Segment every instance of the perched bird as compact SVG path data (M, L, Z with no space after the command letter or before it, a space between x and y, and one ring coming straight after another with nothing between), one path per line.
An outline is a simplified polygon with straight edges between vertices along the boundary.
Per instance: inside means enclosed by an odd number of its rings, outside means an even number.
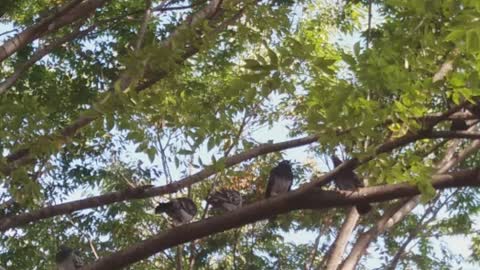
M234 190L226 189L222 189L219 191L217 191L210 195L206 200L208 204L212 205L212 209L215 210L228 211L232 211L242 206L242 199L241 195L238 191Z
M464 119L452 119L451 121L450 130L453 131L459 131L466 130L470 127ZM445 97L448 109L452 109L455 108L456 105L451 98L447 98ZM462 108L458 111L461 112L465 110Z
M360 187L364 187L363 183L355 173L351 170L348 170L341 172L335 177L334 182L338 189L343 190L354 190ZM369 212L372 208L370 204L367 203L357 204L356 206L358 213L363 215ZM335 167L338 167L342 162L337 156L333 155L332 158Z
M58 270L72 270L79 269L84 265L79 253L68 246L62 245L59 248L59 250L56 255L55 259L57 267Z
M179 225L184 224L188 222L193 219L197 212L197 208L195 204L191 199L187 198L178 198L170 201L166 203L159 203L155 209L155 214L163 213L165 212L173 221L174 225Z
M270 171L270 173L268 182L265 196L268 198L273 196L290 191L292 185L293 179L293 175L291 166L289 160L283 160L275 167Z
M451 122L450 130L453 131L460 131L467 130L469 127L465 120L461 119L453 119Z

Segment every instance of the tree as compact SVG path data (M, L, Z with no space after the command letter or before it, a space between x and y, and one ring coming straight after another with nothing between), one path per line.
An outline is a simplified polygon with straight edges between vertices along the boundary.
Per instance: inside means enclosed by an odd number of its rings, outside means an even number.
M474 0L366 1L251 1L229 0L193 1L21 0L5 2L0 9L0 62L1 158L0 221L0 265L14 269L51 269L58 246L65 244L80 250L89 269L371 269L375 265L383 269L446 269L467 261L479 263L479 236L475 221L480 202L476 186L480 186L479 161L480 80L478 70L480 5ZM313 162L293 162L295 181L291 192L266 199L264 195L269 172L279 161L290 157L286 150L300 148ZM165 217L152 213L158 202L185 196L196 202L198 213L195 222L174 227ZM220 188L238 190L243 197L243 206L231 212L210 213L204 199ZM366 185L354 191L335 189L331 181L352 170ZM453 235L471 239L472 254L458 254L442 240ZM315 236L307 243L283 241L286 232ZM373 210L360 217L352 206L371 202ZM331 155L341 155L344 162L326 171ZM348 37L347 48L337 42L342 36ZM279 127L287 138L279 142Z

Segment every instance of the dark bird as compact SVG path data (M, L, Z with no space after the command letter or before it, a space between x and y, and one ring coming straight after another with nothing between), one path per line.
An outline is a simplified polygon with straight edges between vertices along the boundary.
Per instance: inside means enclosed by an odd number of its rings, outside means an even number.
M345 170L339 173L338 173L334 180L336 187L341 190L350 190L352 191L364 186L363 182L359 178L352 170ZM364 203L356 205L358 213L362 215L368 213L372 208L369 203ZM335 167L338 167L342 162L337 156L333 155L332 158Z
M56 255L55 259L57 267L58 270L72 270L79 269L84 265L79 253L68 246L62 245L59 248L59 250Z
M275 167L271 169L268 182L265 196L268 198L283 193L290 191L292 185L293 179L293 175L291 166L289 160L283 160Z
M453 119L451 122L450 130L453 131L460 131L467 130L469 127L465 120L461 119Z
M226 189L222 189L215 192L210 195L207 199L207 203L211 205L213 210L228 211L232 211L242 206L242 199L241 195L238 191L234 190Z
M174 225L179 225L184 224L188 222L193 219L197 212L197 208L195 204L191 199L187 198L177 198L170 201L166 203L159 203L155 209L156 214L162 213L166 213L173 221Z
M453 131L458 131L467 130L469 127L467 123L464 119L452 119L451 121L450 130ZM451 98L448 98L448 99L445 97L448 109L452 109L455 108L456 105L455 104ZM464 111L463 107L459 112Z

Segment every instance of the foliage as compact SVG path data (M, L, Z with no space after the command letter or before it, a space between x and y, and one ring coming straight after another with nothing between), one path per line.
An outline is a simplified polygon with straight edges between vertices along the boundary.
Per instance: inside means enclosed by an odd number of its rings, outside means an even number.
M57 47L22 74L12 87L0 96L0 132L1 168L10 168L9 154L28 150L32 161L2 171L0 198L2 202L14 201L14 206L1 207L5 217L65 202L140 186L169 184L212 164L218 173L175 194L142 200L131 200L54 217L9 230L0 236L0 264L10 269L51 269L58 244L65 243L82 250L86 260L90 261L139 242L171 226L165 217L153 214L154 203L181 195L191 197L199 207L198 219L209 217L204 200L214 188L225 187L240 190L246 203L262 199L270 167L291 153L279 152L263 155L226 169L224 157L250 150L253 146L288 137L270 130L280 129L290 137L314 134L319 135L318 143L305 150L313 162L295 162L295 189L326 171L325 157L335 153L362 160L374 156L373 161L363 163L356 171L370 186L406 182L419 187L424 204L385 235L370 249L375 255L360 261L359 269L370 269L377 257L385 268L398 252L404 252L397 269L447 269L469 260L476 263L480 260L478 229L475 225L480 202L476 188L436 193L429 181L450 145L441 138L424 138L382 154L376 153L380 145L403 136L425 132L425 125L419 118L448 110L455 105L474 106L480 93L479 65L480 37L479 25L480 5L475 0L295 1L241 1L222 11L221 18L230 18L229 25L217 26L214 18L183 29L182 23L207 5L202 1L143 1L108 1L90 17L81 22L82 29L95 25L93 32ZM167 250L135 264L130 269L179 269L179 260L184 269L255 269L299 269L322 266L328 256L328 248L338 233L346 213L342 208L325 211L300 210L280 216L274 224L262 221L217 234ZM5 1L0 8L0 30L14 28L17 33L30 27L67 1L31 1ZM11 76L40 49L77 28L75 23L40 37L0 63L1 80ZM459 256L441 240L452 235L472 238L472 253ZM370 228L393 202L376 204L376 210L361 220L354 235ZM60 131L78 120L92 118L92 122L68 137ZM166 10L155 10L146 22L145 35L139 35L148 2ZM457 169L478 168L479 156L475 153L459 165ZM435 80L441 65L451 60L454 68L440 80ZM287 241L289 233L311 237L305 244ZM449 131L450 120L435 125L434 130ZM367 26L369 5L374 1L372 26ZM467 147L473 140L463 139L458 148ZM338 43L342 36L348 38L348 47ZM4 41L15 35L8 33L0 37ZM404 241L408 241L408 250L400 250ZM138 38L144 44L136 49Z

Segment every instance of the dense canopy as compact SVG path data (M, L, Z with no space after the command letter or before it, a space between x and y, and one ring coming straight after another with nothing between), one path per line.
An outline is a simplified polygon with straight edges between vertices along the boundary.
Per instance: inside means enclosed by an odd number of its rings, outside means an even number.
M0 266L10 269L54 269L60 246L65 245L78 251L86 265L82 269L385 269L476 269L480 261L480 228L477 224L480 207L480 0L190 0L2 0L0 7L0 151ZM286 182L266 183L270 179L282 180L282 173L271 169L280 164L292 166L293 186L289 170ZM184 209L196 215L192 219L171 212ZM172 206L177 198L186 198L188 206ZM356 209L369 204L373 207L359 214ZM214 212L205 199L220 205ZM157 204L169 210L155 211ZM333 165L331 157L339 157Z

